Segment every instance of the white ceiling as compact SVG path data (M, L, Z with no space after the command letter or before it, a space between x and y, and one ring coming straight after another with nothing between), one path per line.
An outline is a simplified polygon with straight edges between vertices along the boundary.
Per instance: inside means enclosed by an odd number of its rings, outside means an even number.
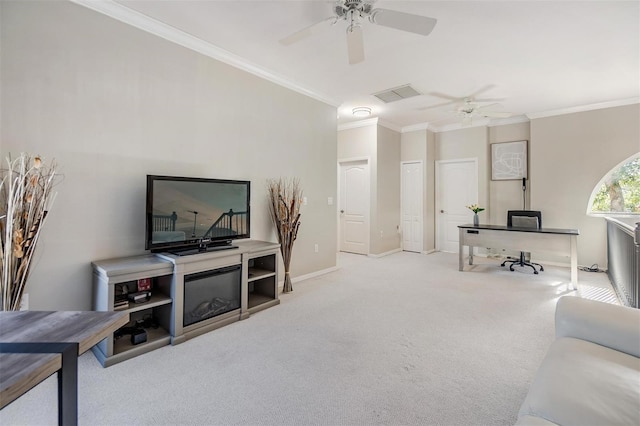
M421 109L447 100L430 94L434 92L462 98L481 90L477 98L499 98L504 100L490 109L512 112L515 116L540 113L602 103L631 103L640 100L640 1L377 1L373 7L389 9L436 18L438 22L432 33L427 37L379 26L366 21L363 25L366 60L356 65L348 65L346 45L346 22L340 21L334 27L328 23L313 35L291 46L283 46L277 41L296 31L333 15L333 1L117 0L118 7L124 6L229 52L252 69L277 77L317 97L339 106L339 123L352 122L351 108L358 106L370 106L374 117L399 128L427 123L441 127L461 120L452 113L456 105ZM420 92L421 96L385 104L371 94L409 83Z

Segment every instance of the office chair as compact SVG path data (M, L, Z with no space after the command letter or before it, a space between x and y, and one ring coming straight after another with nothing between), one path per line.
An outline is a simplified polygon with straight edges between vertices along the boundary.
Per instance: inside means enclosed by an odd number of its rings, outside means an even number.
M541 228L542 224L541 213L540 211L523 210L508 210L507 227L526 228ZM544 271L543 265L531 262L527 262L525 259L525 253L521 251L519 259L510 258L506 260L500 265L504 267L507 263L510 263L510 270L514 272L514 266L517 265L522 267L527 266L531 267L536 275L538 272L535 266L539 267L540 271Z

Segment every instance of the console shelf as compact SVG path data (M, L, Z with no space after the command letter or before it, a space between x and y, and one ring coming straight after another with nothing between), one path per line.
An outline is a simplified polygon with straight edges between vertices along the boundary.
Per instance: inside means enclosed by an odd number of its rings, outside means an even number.
M146 341L134 344L129 334L116 339L113 334L96 345L92 350L102 365L106 367L170 344L174 345L196 336L248 317L252 314L280 303L278 296L278 259L279 245L275 243L248 240L235 243L238 249L206 252L185 256L163 253L104 260L93 262L93 309L99 311L114 311L116 306L115 300L127 293L137 292L139 279L150 279L152 284L150 301L140 303L129 302L128 307L118 310L129 313L130 321L126 327L142 327L146 333ZM239 271L240 287L240 308L194 323L185 319L185 280L191 282L191 277L230 270ZM193 305L187 312L192 313ZM207 289L216 287L205 285Z
M256 268L249 268L248 281L252 282L259 279L271 276L275 276L275 271Z
M129 302L129 309L122 309L123 312L127 312L132 313L148 309L159 306L170 304L173 302L170 296L153 294L148 302L136 303Z
M134 350L140 350L144 352L148 352L143 348L147 348L158 346L163 346L169 344L170 340L170 333L166 330L160 327L156 329L150 328L146 329L147 335L147 342L137 345L133 345L127 335L114 340L114 355L125 353Z
M249 273L248 282L248 302L247 309L251 314L275 305L279 303L277 288L277 253L256 253L249 258L248 263L248 269Z

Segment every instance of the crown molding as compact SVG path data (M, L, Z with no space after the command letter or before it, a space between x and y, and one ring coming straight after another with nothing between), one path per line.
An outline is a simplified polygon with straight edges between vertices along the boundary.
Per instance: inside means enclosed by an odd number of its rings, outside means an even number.
M490 127L494 127L513 124L526 123L530 122L530 119L525 115L519 115L506 118L491 119L487 126Z
M366 119L354 121L338 125L338 131L347 130L356 128L365 127L378 124L378 117Z
M283 77L273 73L232 53L150 17L111 0L69 0L74 3L105 15L179 45L239 69L276 84L337 108L343 102L309 90Z
M580 106L534 113L527 113L502 119L498 119L482 120L474 119L474 123L470 126L464 126L460 123L456 123L440 126L435 126L427 122L402 127L401 132L403 133L427 129L437 133L446 131L457 130L465 128L480 126L494 127L512 124L524 123L529 122L533 119L562 115L573 113L637 104L640 104L640 97L634 97L620 100L604 102Z
M467 129L478 127L488 127L490 120L486 118L475 118L470 125L463 125L462 122L459 122L438 127L429 127L433 132L438 133L447 131Z
M475 119L471 126L464 126L460 123L456 123L440 126L435 126L427 122L402 127L401 132L403 133L427 129L437 133L446 131L457 130L465 128L481 126L494 127L512 124L525 123L535 119L581 112L636 104L640 104L640 97L634 97L620 100L604 102L580 106L533 113L527 113L502 119L498 118L490 119Z
M630 105L640 103L640 97L635 97L619 100L611 101L579 106L560 109L540 112L530 113L524 114L530 119L536 119L555 116L601 109L608 108Z
M372 125L378 125L400 133L402 129L391 123L380 120L378 117L372 118L354 121L338 125L338 131L346 130L356 128L364 127Z
M423 122L425 123L420 123L403 127L402 127L400 132L402 133L406 133L415 131L426 130L432 130L433 128L434 127L427 122Z
M403 127L402 129L402 133L421 130L429 130L436 133L440 132L485 126L488 127L492 127L529 122L530 120L526 115L520 115L501 119L475 118L471 125L463 126L461 122L445 125L438 127L427 122Z
M389 122L381 120L379 120L377 124L388 129L401 133L402 129L402 128L395 125Z

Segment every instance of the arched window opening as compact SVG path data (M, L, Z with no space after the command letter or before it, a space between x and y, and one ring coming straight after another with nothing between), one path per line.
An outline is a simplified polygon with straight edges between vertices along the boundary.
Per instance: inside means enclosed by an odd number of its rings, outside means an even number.
M588 214L625 215L640 215L640 152L639 152L612 169L598 184L593 190L589 204Z

